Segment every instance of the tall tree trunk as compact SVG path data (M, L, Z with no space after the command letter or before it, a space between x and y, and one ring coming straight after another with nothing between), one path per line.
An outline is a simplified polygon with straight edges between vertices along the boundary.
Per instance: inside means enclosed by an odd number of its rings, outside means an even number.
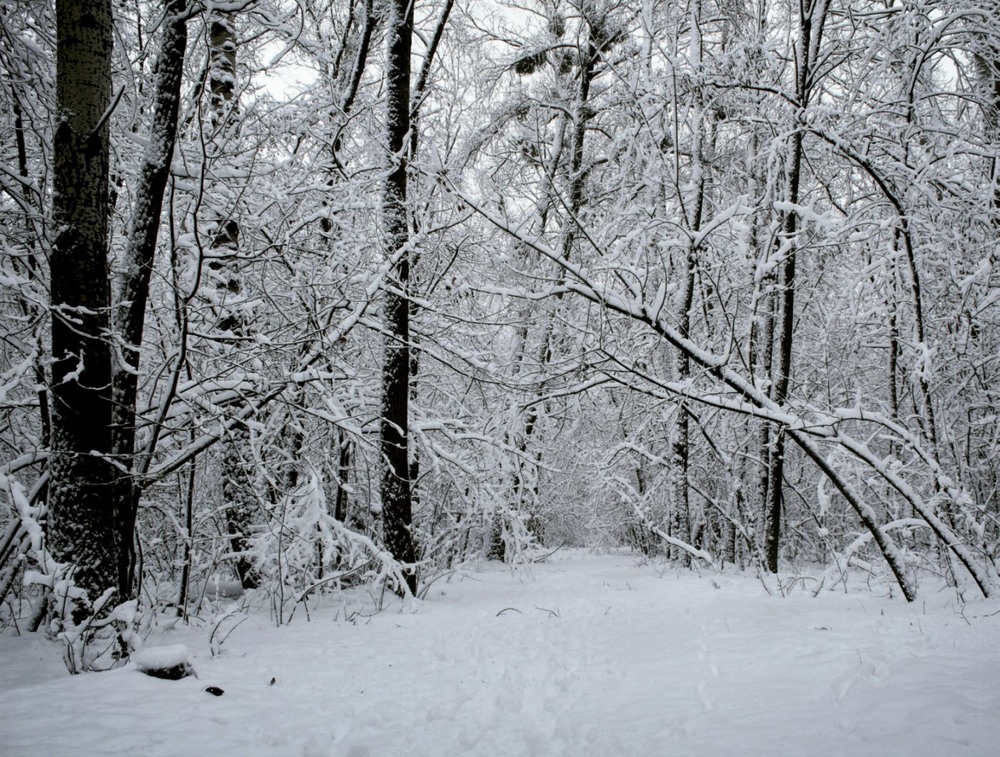
M749 374L754 385L763 389L769 385L773 361L775 313L774 271L765 264L770 253L761 233L763 220L755 215L751 221L748 243L755 263L752 314L749 332L748 357ZM747 496L744 501L750 516L745 523L752 540L747 546L759 564L762 555L765 505L768 495L768 475L772 433L771 424L747 418L747 435L746 450L748 459L757 459L747 470L749 478L754 477L752 486L747 487ZM750 196L758 196L766 182L754 171L750 172ZM761 135L755 131L751 138L751 155L760 154Z
M702 91L694 92L697 121L692 137L691 160L693 195L690 202L682 201L682 209L690 239L685 251L683 271L677 305L678 330L685 339L690 338L691 320L699 252L695 238L701 230L705 204L705 174L704 147L706 120ZM677 407L677 419L671 443L671 472L672 508L670 526L671 535L688 544L691 540L690 485L690 421L687 403L682 400ZM696 0L690 10L691 59L700 67L702 63L701 4ZM674 370L677 382L685 383L691 376L691 362L686 352L677 349L674 356ZM687 551L674 546L671 551L673 557L682 561L684 565L690 565L692 555ZM678 168L677 185L683 185Z
M251 532L259 507L251 467L247 461L251 440L247 426L240 423L233 426L221 443L222 487L223 508L232 551L235 556L235 571L244 589L257 588L261 579L247 554ZM222 159L231 154L230 140L238 104L237 75L238 41L232 14L217 12L209 17L209 95L214 159ZM230 339L242 337L247 329L239 300L244 290L243 274L238 261L241 227L232 210L222 201L215 210L208 278L215 290L217 328L222 338ZM217 179L210 191L224 198L228 196L224 179Z
M773 372L772 399L779 404L784 404L787 399L792 363L794 321L796 250L797 242L794 238L798 229L798 218L795 210L789 210L785 217L783 233L779 236L788 246L782 267L780 299L780 319L778 341L778 364ZM773 573L777 573L780 547L785 451L785 434L782 428L773 430L768 458L768 469L765 508L765 532L764 551L767 569ZM792 139L787 198L788 203L798 204L802 150L802 134L797 127Z
M826 8L825 0L799 0L799 34L796 76L796 110L788 156L786 188L784 201L795 207L799 202L803 155L803 131L805 110L808 106L815 50L821 39ZM795 316L796 267L798 247L799 217L793 206L784 213L782 228L776 242L784 256L781 268L781 287L779 291L780 322L777 340L778 362L773 371L771 399L780 406L787 401L792 365L793 339ZM783 429L779 428L773 434L768 459L768 478L765 505L764 551L767 570L777 573L780 546L786 435Z
M336 434L338 455L337 472L337 488L334 507L334 517L342 523L347 523L349 515L348 511L349 481L353 442L346 432L337 429Z
M689 487L690 477L690 427L687 403L682 398L676 409L677 417L671 441L670 477L671 493L670 535L686 543L691 541L691 525ZM685 267L678 304L678 331L686 338L690 338L691 316L695 279L697 251L692 243L686 251L684 261ZM688 355L682 351L674 351L674 370L677 382L686 383L691 375L691 364ZM687 550L674 547L670 549L672 558L682 561L684 565L690 565L691 557Z
M115 489L115 506L121 554L119 584L129 594L134 577L135 559L133 542L137 509L141 488L134 476L144 474L143 462L135 459L136 408L140 357L146 309L160 223L162 206L175 141L187 38L186 17L188 0L167 0L161 48L156 67L157 76L154 113L150 130L150 137L142 165L123 271L115 298L116 316L115 329L121 340L121 362L114 374L114 416L112 430L112 446L115 459L133 475L119 477Z
M774 286L773 272L769 272L761 282L760 310L751 327L751 345L749 350L751 375L759 379L758 386L768 386L774 355L774 335L776 296L772 290ZM760 507L752 524L756 535L753 546L759 556L767 538L760 538L766 531L766 506L769 496L769 476L774 430L770 423L750 421L749 426L756 431L756 449L760 459L754 469L756 476L754 491L756 499L752 504Z
M385 292L384 313L387 335L383 371L383 407L380 428L384 471L381 484L384 535L387 548L396 559L405 564L414 564L416 552L412 532L412 493L409 466L409 380L410 366L409 303L410 253L405 248L409 242L407 219L407 161L405 152L410 128L410 59L412 35L412 4L406 0L390 0L386 85L388 149L392 166L385 182L383 204L384 246L387 256L398 256L392 282ZM417 593L417 573L412 569L405 574L410 593Z
M748 347L748 366L754 386L763 387L769 386L774 354L774 333L776 314L775 273L771 267L764 264L770 253L763 236L764 219L756 214L751 219L749 234L749 247L756 265L754 276L754 295ZM745 524L751 539L746 545L755 562L761 563L766 505L768 492L772 428L769 423L748 419L746 448L748 459L757 458L755 463L748 467L748 477L755 476L752 487L746 487L746 496L741 498L741 503L745 508ZM757 5L754 11L754 21L750 32L752 41L762 50L767 30L765 9ZM750 165L748 190L751 197L762 196L768 183L760 168ZM750 138L750 156L760 155L764 135L760 129L754 129ZM763 107L763 98L758 95L757 104Z
M187 607L193 550L194 502L197 470L196 461L192 460L188 465L187 480L184 492L183 504L184 514L184 540L182 550L180 583L177 604L177 615L187 618Z
M110 0L57 0L56 7L58 43L56 93L58 111L54 142L53 224L57 232L50 259L52 322L52 426L49 499L50 546L57 560L73 565L73 581L94 600L110 587L127 593L129 587L120 585L118 526L112 506L112 485L117 474L110 457L112 410L111 394L110 301L108 266L109 196L109 110L111 103L112 10Z

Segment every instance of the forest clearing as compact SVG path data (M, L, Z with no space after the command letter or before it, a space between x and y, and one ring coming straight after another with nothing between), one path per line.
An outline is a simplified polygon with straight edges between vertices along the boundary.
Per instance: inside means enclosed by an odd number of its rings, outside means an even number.
M0 754L661 755L990 755L998 753L1000 587L1000 0L3 0L0 4Z
M1000 740L1000 650L1000 601L961 601L952 589L925 586L918 604L899 602L892 584L870 584L860 574L814 598L815 581L805 576L772 579L772 597L754 576L682 571L662 560L561 551L546 562L514 569L493 562L436 580L424 600L387 599L380 613L365 592L351 591L279 628L261 607L242 619L212 656L213 616L149 635L147 645L185 645L198 678L159 681L129 666L100 676L68 677L54 660L40 673L36 656L48 655L37 640L0 638L0 745L6 757L93 755L172 757L180 754L363 757L466 755L480 757L663 755L682 757L793 755L800 757L992 757ZM204 690L211 685L225 692L215 697Z

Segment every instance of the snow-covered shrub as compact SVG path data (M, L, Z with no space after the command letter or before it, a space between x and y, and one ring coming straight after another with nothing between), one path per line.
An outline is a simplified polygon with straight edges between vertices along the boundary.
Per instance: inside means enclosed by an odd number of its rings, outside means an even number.
M270 509L266 523L250 538L249 550L254 566L261 578L261 589L269 594L277 622L284 623L289 609L315 592L363 582L384 584L394 591L401 591L405 584L402 565L368 536L351 530L331 513L322 482L317 474L312 474L305 483L284 497Z
M114 605L115 588L109 588L94 601L74 582L72 566L56 560L46 548L42 506L33 504L21 485L11 477L0 474L0 486L10 507L8 529L12 537L9 542L18 548L17 555L4 570L3 597L13 587L7 583L22 574L21 597L31 597L31 605L27 626L31 631L43 626L50 638L64 644L64 659L71 674L117 667L124 663L137 643L146 616L139 612L138 602L133 600Z

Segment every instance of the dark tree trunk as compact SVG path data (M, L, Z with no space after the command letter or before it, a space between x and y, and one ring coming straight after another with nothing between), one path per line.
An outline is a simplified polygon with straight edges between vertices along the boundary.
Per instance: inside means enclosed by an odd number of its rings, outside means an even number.
M793 209L785 215L783 234L779 236L788 246L782 268L781 287L779 294L780 304L780 324L778 340L778 365L773 374L772 399L779 404L784 404L787 399L792 363L795 293L796 243L795 236L798 230L798 217ZM769 450L765 516L764 553L767 569L774 574L778 571L782 515L784 467L786 449L784 429L778 428L773 433ZM802 145L802 132L797 130L792 138L787 201L793 204L798 204L801 169Z
M773 291L775 281L774 272L770 270L761 277L759 284L759 295L755 305L755 314L751 323L748 355L750 372L755 386L764 387L769 384L774 350L775 296ZM746 505L748 517L745 522L751 530L752 542L747 545L755 555L761 555L765 506L768 496L768 477L772 432L772 427L769 423L750 420L748 424L748 438L747 451L751 455L755 452L758 459L752 470L755 477ZM754 258L760 262L764 253L756 218L751 225L751 248L755 253ZM752 140L752 154L759 154L759 136L755 134ZM762 184L761 178L755 175L751 177L756 189Z
M250 543L251 524L258 507L257 501L248 471L248 466L240 454L240 447L244 448L249 439L249 433L245 426L240 425L234 429L223 445L223 452L226 456L223 462L223 475L222 488L227 528L230 538L230 545L235 556L235 569L243 589L253 589L259 587L260 577L247 553Z
M381 423L381 447L384 463L381 491L385 543L391 554L402 563L414 564L416 553L412 531L412 485L409 468L409 380L410 366L409 303L410 253L404 249L409 240L407 221L407 161L405 153L410 125L410 61L412 30L412 4L406 0L391 0L388 39L389 48L386 77L388 148L392 165L384 186L383 212L385 229L384 247L387 255L398 257L392 282L385 292L384 312L387 334L383 372L383 407ZM415 570L405 573L410 593L416 593L417 577Z
M73 567L73 581L94 600L110 587L127 593L128 587L120 585L120 547L111 494L116 472L111 460L111 403L110 299L108 265L109 189L109 110L111 103L112 12L110 0L57 0L57 119L54 142L53 225L58 230L50 258L52 321L52 426L49 499L51 549L57 559Z
M348 501L352 443L351 439L345 432L338 430L336 434L338 451L338 483L334 508L334 517L342 523L346 523L348 519Z
M803 118L809 102L812 83L813 56L822 36L825 8L822 3L800 4L799 28L800 36L797 58L796 111L788 158L786 192L784 200L794 206L799 203L803 156ZM798 247L799 217L793 207L784 214L781 232L777 238L777 244L785 249L781 270L781 286L778 294L780 319L777 341L778 361L772 373L772 399L780 406L787 401L791 373L795 316L796 268ZM765 509L764 555L767 569L773 573L777 573L780 547L786 436L784 429L778 428L773 433L768 458L768 476Z
M210 70L209 78L210 104L214 120L218 126L228 119L229 113L236 99L236 90L237 38L230 19L227 15L219 13L212 16L210 20L209 40Z
M692 169L695 173L692 203L684 203L683 210L691 239L685 251L683 270L677 305L678 330L685 339L690 339L699 251L694 238L701 230L705 208L705 172L707 168L704 154L706 130L702 129L693 135L692 154ZM688 405L682 400L677 409L677 420L671 445L671 467L672 509L670 524L671 535L689 544L692 540L690 493L690 421ZM702 50L700 2L691 7L691 42L700 66ZM674 355L674 371L678 382L687 382L691 376L691 364L688 355L679 349ZM687 566L691 564L690 552L672 546L670 555ZM696 108L701 112L701 125L707 124L703 93L699 89L694 93ZM678 174L677 181L681 185L681 178Z
M690 476L690 432L689 413L686 402L682 400L677 407L677 418L671 445L670 473L672 494L672 511L670 515L670 534L686 543L691 541L689 484ZM691 312L695 282L697 251L692 244L686 251L682 286L678 306L678 329L684 338L690 338ZM676 351L674 357L674 368L677 381L683 383L691 378L691 364L688 355L682 351ZM690 565L691 557L687 551L674 547L670 551L673 558L682 561L684 565Z
M187 619L187 606L193 549L194 501L196 486L196 463L193 459L189 464L184 501L184 520L185 524L184 539L181 564L182 568L177 606L177 614Z
M168 0L161 49L156 68L157 76L154 113L150 130L151 135L142 166L120 287L116 295L116 331L120 334L123 365L116 370L114 378L114 420L112 428L112 443L115 459L133 474L143 474L143 463L135 459L135 430L139 364L146 309L160 223L162 206L176 135L181 86L187 39L186 18L187 0ZM120 476L115 486L115 507L121 555L119 583L124 593L130 594L134 575L135 559L133 542L140 487L133 476Z

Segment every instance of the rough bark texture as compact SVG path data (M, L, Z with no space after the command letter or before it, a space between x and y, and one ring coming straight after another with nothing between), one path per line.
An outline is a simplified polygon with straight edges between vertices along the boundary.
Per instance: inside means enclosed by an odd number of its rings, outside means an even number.
M209 34L210 54L210 74L209 78L210 102L213 117L218 123L225 119L236 97L237 41L231 20L227 15L218 14L211 17Z
M227 527L230 538L230 546L235 556L235 569L243 589L254 589L260 585L260 577L247 553L250 543L251 528L259 506L249 474L249 467L240 454L240 448L246 448L249 443L249 431L242 425L235 428L223 442L222 451L224 455L222 489Z
M57 120L54 144L53 222L57 232L50 259L52 318L52 432L51 483L49 491L50 546L57 560L73 565L75 582L94 600L108 588L119 588L120 543L110 496L116 472L111 460L111 353L109 343L110 296L107 256L109 216L109 132L106 115L111 102L112 17L110 0L57 0Z
M223 504L232 552L236 555L234 566L243 589L258 588L261 578L247 553L254 523L258 521L259 503L255 489L248 451L252 443L249 429L243 424L235 424L221 443L222 488ZM220 157L229 155L228 142L238 108L237 77L238 42L233 16L219 12L210 18L209 59L209 84L214 143L213 156ZM208 264L209 280L216 291L216 329L227 337L240 337L246 333L247 325L238 302L244 291L243 273L237 260L240 244L241 225L237 219L217 217L213 234L211 259ZM224 180L217 180L214 190L224 193Z
M404 563L414 563L416 555L412 532L412 483L409 477L409 373L410 369L408 292L410 259L409 252L404 252L398 259L391 287L385 293L384 313L387 335L383 372L383 407L381 425L381 447L385 464L381 487L384 534L387 548L396 559ZM385 228L385 252L394 256L408 244L406 204L407 192L407 162L404 150L407 144L410 120L410 61L412 26L412 5L405 0L391 0L388 35L389 47L386 79L388 148L392 165L384 187L383 211ZM416 593L417 575L413 570L405 574L410 591Z

